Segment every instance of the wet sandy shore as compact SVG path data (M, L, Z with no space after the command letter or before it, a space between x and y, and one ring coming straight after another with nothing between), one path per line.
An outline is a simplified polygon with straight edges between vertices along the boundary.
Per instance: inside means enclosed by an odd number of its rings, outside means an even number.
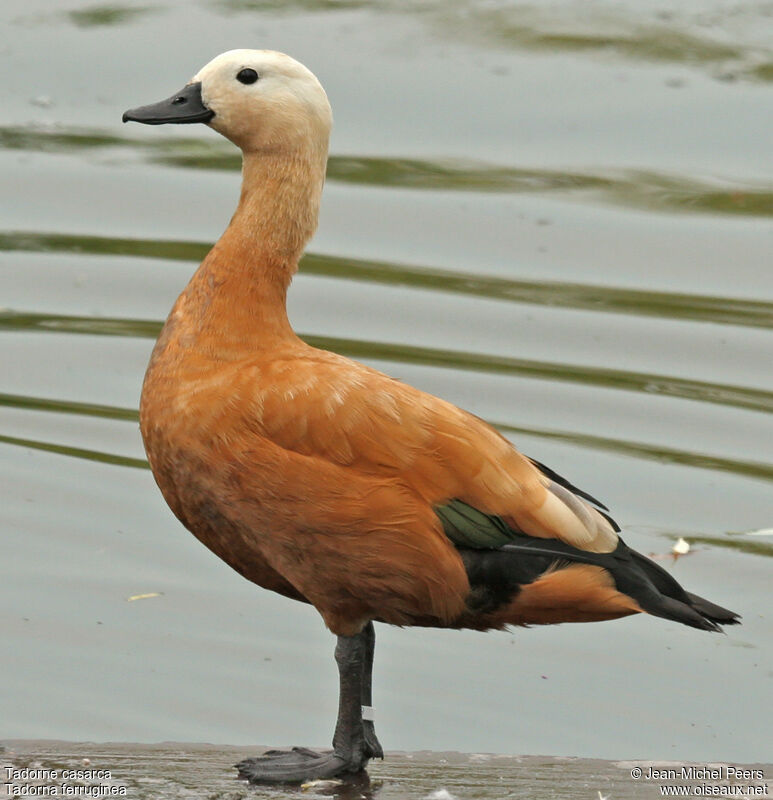
M335 797L341 800L413 800L456 800L500 798L619 800L673 796L712 796L771 797L772 765L706 764L684 765L676 762L616 761L547 757L425 752L389 753L385 761L373 763L367 774L345 782L316 782L302 788L280 787L254 787L237 780L232 765L246 756L259 754L260 748L181 743L139 744L101 744L54 741L6 740L0 756L3 778L0 797L111 797L122 796L139 800L170 800L180 798L205 798L209 800L225 800ZM673 791L664 787L688 787Z

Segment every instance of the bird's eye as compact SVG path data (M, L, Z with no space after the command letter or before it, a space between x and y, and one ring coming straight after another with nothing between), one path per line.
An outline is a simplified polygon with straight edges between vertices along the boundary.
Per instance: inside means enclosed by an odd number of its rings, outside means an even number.
M258 73L254 70L250 68L245 68L240 71L236 76L237 80L244 84L250 84L255 83L258 79Z

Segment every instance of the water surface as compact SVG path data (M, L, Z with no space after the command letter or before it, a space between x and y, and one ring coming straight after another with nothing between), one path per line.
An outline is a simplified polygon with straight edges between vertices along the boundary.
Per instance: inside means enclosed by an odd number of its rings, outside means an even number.
M218 51L244 46L286 50L316 71L329 92L336 120L320 227L291 290L290 318L306 340L362 360L452 401L491 421L528 454L554 467L609 504L630 545L655 556L692 590L742 613L745 625L715 637L652 618L485 634L379 628L375 686L380 735L387 749L482 752L599 758L753 762L769 759L771 678L770 536L749 533L773 526L773 350L773 163L770 156L773 98L770 4L690 0L671 10L641 3L293 2L223 1L97 4L7 0L0 12L7 93L0 133L3 214L0 224L0 488L5 692L0 737L97 741L181 741L325 745L337 706L332 640L314 611L252 587L203 549L166 510L147 469L137 428L137 398L152 343L174 299L232 214L239 191L238 156L228 143L201 127L149 129L119 124L123 109L168 96ZM666 555L680 535L694 547L676 562ZM459 797L491 796L462 785ZM567 796L531 785L533 796Z

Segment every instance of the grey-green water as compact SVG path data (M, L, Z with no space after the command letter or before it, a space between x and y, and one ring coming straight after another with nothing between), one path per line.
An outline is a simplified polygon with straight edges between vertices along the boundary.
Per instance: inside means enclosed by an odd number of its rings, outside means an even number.
M0 736L150 742L160 740L325 745L337 701L331 640L314 611L252 587L211 556L171 518L147 471L136 425L138 393L152 342L178 291L227 223L239 192L238 158L230 145L203 127L147 129L120 125L122 110L169 95L218 51L243 46L285 50L313 68L329 92L336 119L321 225L291 292L290 317L307 340L360 359L462 405L495 424L521 448L608 502L632 546L663 555L681 535L694 545L689 556L661 561L688 587L744 614L744 626L715 637L650 618L488 635L379 628L375 701L381 738L387 749L742 762L770 760L772 536L749 533L773 526L773 271L773 60L771 3L690 0L674 8L647 3L565 0L548 5L507 2L147 2L110 5L4 0L0 16L4 93L0 140L2 183L0 226L0 516L2 523L3 695Z

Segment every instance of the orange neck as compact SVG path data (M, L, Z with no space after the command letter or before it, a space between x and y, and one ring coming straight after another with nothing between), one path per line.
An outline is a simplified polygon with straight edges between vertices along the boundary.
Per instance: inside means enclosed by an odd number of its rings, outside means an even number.
M316 228L325 167L325 160L310 154L263 153L245 153L241 196L238 207L227 229L202 263L178 301L169 321L184 321L187 334L214 356L228 357L228 352L250 350L265 347L280 339L295 338L286 315L286 294L304 247Z

